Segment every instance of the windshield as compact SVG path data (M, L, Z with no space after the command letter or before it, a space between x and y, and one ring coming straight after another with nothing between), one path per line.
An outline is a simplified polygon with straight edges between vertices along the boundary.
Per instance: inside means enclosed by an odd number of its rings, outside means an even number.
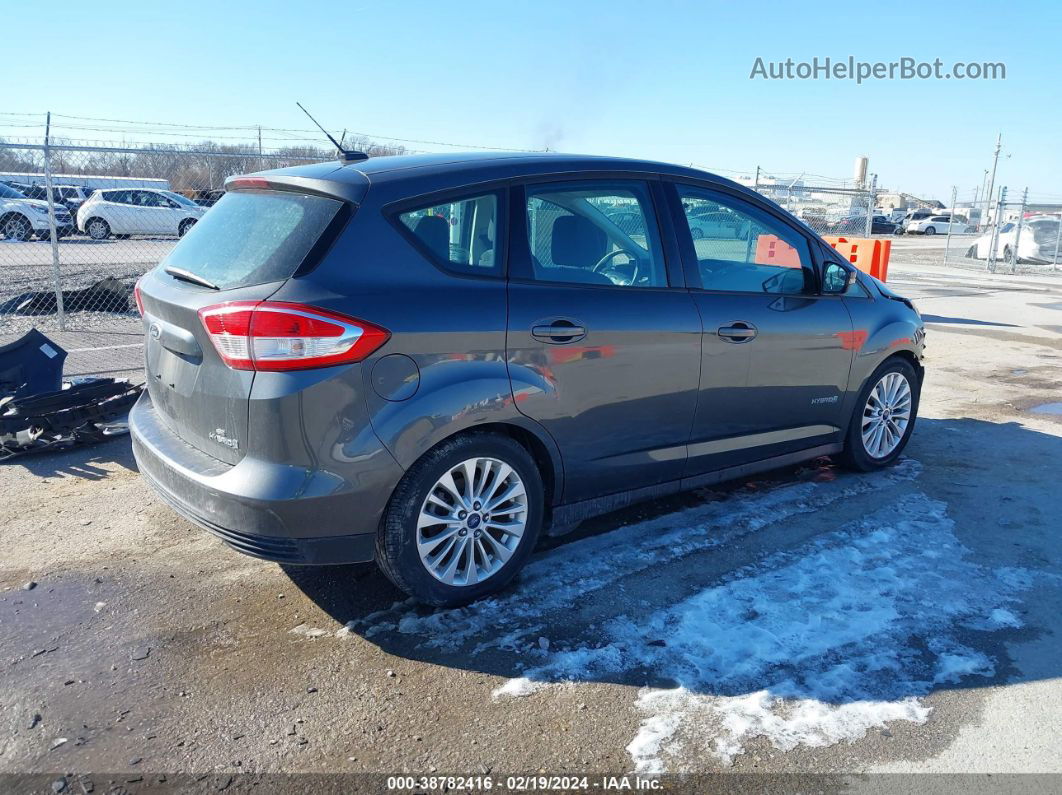
M169 191L163 191L166 196L182 205L196 208L199 206L196 203L184 196L175 192Z
M181 269L203 278L223 289L282 280L293 275L336 215L342 203L338 200L284 191L228 192L194 225L161 263L159 267Z
M15 199L24 199L28 197L4 183L0 183L0 198Z

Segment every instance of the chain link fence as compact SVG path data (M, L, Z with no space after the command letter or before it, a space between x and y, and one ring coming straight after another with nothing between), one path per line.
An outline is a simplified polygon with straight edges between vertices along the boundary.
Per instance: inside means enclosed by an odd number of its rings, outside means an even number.
M798 177L794 179L762 176L758 173L751 179L739 179L762 195L772 200L804 222L821 235L864 237L892 231L892 227L883 228L880 220L875 223L876 209L876 188L874 184L864 187L851 187L821 184Z
M166 147L85 147L1 143L0 148L0 345L8 344L35 326L68 351L67 376L111 374L142 380L142 333L132 292L136 280L167 254L177 241L224 193L224 179L231 175L322 161L331 155L308 148L288 153L259 154Z

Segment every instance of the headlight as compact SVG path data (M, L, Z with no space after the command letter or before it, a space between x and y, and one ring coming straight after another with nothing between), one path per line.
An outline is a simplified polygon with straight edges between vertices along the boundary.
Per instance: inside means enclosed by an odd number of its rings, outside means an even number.
M35 205L31 205L31 209L41 214L48 214L48 208L44 207L40 207Z

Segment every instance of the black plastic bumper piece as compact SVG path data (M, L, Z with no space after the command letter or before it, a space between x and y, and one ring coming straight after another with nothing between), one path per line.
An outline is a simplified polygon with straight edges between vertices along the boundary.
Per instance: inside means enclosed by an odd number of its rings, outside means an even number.
M222 527L209 519L194 512L160 487L150 477L145 479L153 486L156 493L176 512L186 519L210 532L234 550L253 557L282 564L293 565L338 565L371 562L375 555L375 534L369 534L307 538L274 537L244 533Z

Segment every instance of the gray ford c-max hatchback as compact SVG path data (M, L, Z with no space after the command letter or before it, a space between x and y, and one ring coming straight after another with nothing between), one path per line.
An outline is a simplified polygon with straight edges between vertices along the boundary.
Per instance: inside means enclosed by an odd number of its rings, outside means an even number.
M855 269L801 222L747 188L703 172L656 162L549 154L388 156L348 165L329 163L232 178L223 197L135 290L146 331L147 389L130 415L132 442L140 470L170 506L241 552L292 565L376 561L397 586L428 604L458 605L502 588L529 557L541 530L570 528L584 518L642 500L831 453L861 471L886 466L898 458L914 427L922 378L923 324L911 303Z

